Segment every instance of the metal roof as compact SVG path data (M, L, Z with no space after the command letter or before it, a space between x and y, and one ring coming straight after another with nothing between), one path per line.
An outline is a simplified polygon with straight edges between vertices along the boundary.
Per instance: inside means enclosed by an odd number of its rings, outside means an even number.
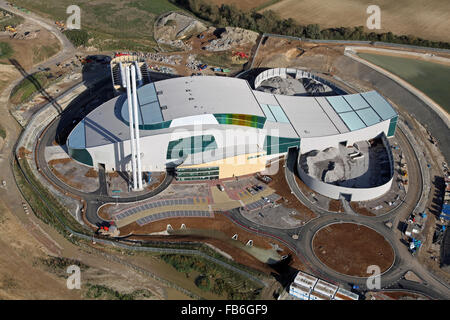
M397 114L390 104L379 94L374 91L359 94L329 97L291 96L279 95L252 90L246 80L226 77L203 76L173 78L149 84L138 89L139 112L139 124L165 124L151 128L163 131L141 130L141 137L164 132L174 127L201 123L205 127L223 125L243 125L248 114L254 117L255 127L267 129L269 131L278 130L279 137L296 138L303 138L336 135L364 128L397 116ZM126 93L101 105L86 116L74 129L69 136L68 145L74 148L82 148L129 140L128 107ZM231 122L223 121L214 116L231 116Z
M265 116L254 95L247 81L242 79L226 77L208 76L199 76L195 77L184 77L176 78L155 82L155 86L162 109L164 121L171 120L178 118L202 114L244 114L265 117Z
M326 99L335 111L343 121L350 131L358 130L395 117L397 114L393 108L380 94L375 91L342 96L327 97Z

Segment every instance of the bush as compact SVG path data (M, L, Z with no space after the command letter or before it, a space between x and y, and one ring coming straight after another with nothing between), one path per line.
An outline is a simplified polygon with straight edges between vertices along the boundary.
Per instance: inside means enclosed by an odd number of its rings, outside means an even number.
M0 137L4 139L6 138L6 132L0 125Z
M12 48L8 43L4 42L0 42L0 59L6 59L12 56L13 52L14 52Z
M203 290L208 291L212 288L211 287L210 281L207 276L201 275L195 279L195 283L197 287Z
M81 46L85 46L87 45L90 38L90 36L88 32L84 30L66 30L62 33L73 43L73 45L77 47Z

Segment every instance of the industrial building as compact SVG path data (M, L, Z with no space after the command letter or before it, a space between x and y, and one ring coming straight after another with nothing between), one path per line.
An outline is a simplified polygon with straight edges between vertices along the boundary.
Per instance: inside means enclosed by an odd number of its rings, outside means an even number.
M70 156L81 163L96 168L103 165L107 171L138 172L137 178L145 171L163 171L169 168L175 168L178 180L222 179L260 172L270 160L286 154L290 148L298 148L301 154L314 150L322 150L329 147L350 146L356 142L381 136L392 137L395 133L397 114L390 104L376 91L338 96L288 96L254 90L246 80L227 77L194 76L169 79L147 84L116 97L95 109L79 122L68 137L67 146ZM390 188L390 184L375 192L368 193L368 197L376 197ZM319 182L306 180L315 188L323 189ZM340 195L339 189L337 194L333 191L330 195L336 198ZM139 129L131 130L133 120ZM139 67L131 64L138 76ZM133 116L129 109L137 110ZM125 85L128 80L120 78ZM351 195L351 190L343 190ZM133 145L136 152L133 156Z
M299 271L296 276L294 280L289 287L289 294L294 297L301 300L357 300L359 299L358 295L349 291L338 286L312 276L301 271Z

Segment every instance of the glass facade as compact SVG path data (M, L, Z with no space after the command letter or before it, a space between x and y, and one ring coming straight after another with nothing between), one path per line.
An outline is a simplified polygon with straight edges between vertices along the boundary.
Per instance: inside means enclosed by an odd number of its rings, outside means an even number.
M214 180L219 178L219 167L203 167L201 168L177 168L176 180L180 181L204 180Z

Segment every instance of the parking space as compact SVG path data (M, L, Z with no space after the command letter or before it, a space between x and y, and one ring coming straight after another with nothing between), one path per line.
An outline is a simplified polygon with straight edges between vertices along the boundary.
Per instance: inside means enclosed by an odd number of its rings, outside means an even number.
M208 211L190 210L183 210L181 211L173 211L163 212L147 216L136 221L138 225L142 226L149 223L159 220L170 218L185 217L213 217L213 214Z
M246 205L246 209L250 211L259 210L269 205L274 203L280 199L282 198L278 195L276 194L272 194L265 197L264 197L261 199L252 203Z
M195 201L195 203L207 203L206 199L202 198L189 198L185 199L170 199L160 200L153 202L147 203L127 209L121 212L114 215L115 220L120 220L125 218L136 213L154 208L169 206L184 205L193 205Z

